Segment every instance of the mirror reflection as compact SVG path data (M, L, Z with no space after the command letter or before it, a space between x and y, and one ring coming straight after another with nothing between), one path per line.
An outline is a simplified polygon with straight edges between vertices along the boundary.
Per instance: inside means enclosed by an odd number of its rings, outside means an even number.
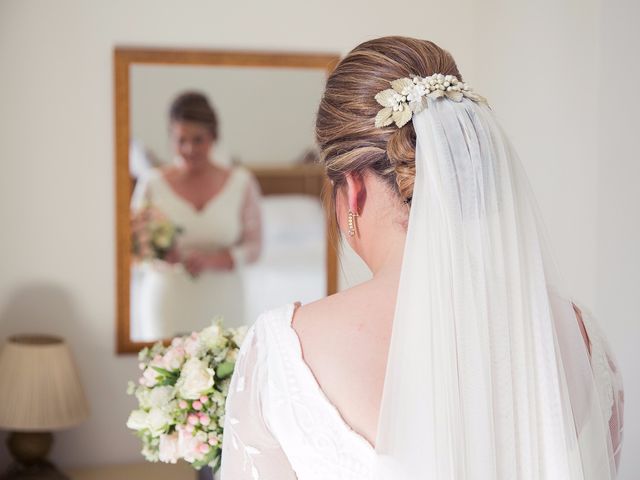
M320 200L322 178L313 146L313 121L326 76L325 69L296 69L260 67L133 65L130 70L130 137L129 170L133 185L129 215L131 243L129 332L133 342L150 342L202 329L219 315L229 327L252 323L260 312L295 299L306 303L327 294L325 219Z

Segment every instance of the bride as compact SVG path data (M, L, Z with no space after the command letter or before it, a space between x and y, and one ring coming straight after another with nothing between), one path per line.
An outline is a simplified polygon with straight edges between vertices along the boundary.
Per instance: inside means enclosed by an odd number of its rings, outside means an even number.
M222 464L222 480L261 479L370 479L417 480L538 479L613 480L619 460L622 426L622 384L614 360L592 316L565 292L547 246L531 192L516 155L484 99L465 84L451 55L431 42L401 37L386 37L362 43L348 54L331 74L317 114L316 134L333 191L328 192L334 225L373 272L372 280L305 306L296 301L263 313L251 328L241 348L228 396Z

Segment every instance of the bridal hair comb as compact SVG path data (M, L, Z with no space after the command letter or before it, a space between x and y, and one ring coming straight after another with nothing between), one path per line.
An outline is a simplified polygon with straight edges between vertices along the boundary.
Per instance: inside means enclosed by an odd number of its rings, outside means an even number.
M375 95L375 100L383 107L375 117L375 126L378 128L387 126L394 122L400 128L410 121L413 115L418 113L427 108L428 98L435 99L446 97L459 103L465 97L477 102L486 103L486 99L475 93L467 83L459 81L455 76L436 73L427 77L414 76L413 79L405 77L390 82L392 88L382 91Z

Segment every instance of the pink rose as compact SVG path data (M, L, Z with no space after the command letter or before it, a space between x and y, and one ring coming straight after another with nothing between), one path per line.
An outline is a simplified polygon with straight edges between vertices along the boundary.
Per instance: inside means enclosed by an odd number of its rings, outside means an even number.
M198 415L192 414L188 416L188 423L191 425L198 425L199 421Z

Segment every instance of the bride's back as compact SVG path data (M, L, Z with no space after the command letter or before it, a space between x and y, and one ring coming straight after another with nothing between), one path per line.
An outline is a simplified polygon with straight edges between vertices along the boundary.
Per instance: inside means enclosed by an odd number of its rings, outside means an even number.
M293 328L297 333L302 347L303 357L329 401L336 407L347 424L374 445L380 401L382 393L395 301L395 291L397 287L393 285L391 277L383 280L371 280L348 290L298 308L293 318Z

